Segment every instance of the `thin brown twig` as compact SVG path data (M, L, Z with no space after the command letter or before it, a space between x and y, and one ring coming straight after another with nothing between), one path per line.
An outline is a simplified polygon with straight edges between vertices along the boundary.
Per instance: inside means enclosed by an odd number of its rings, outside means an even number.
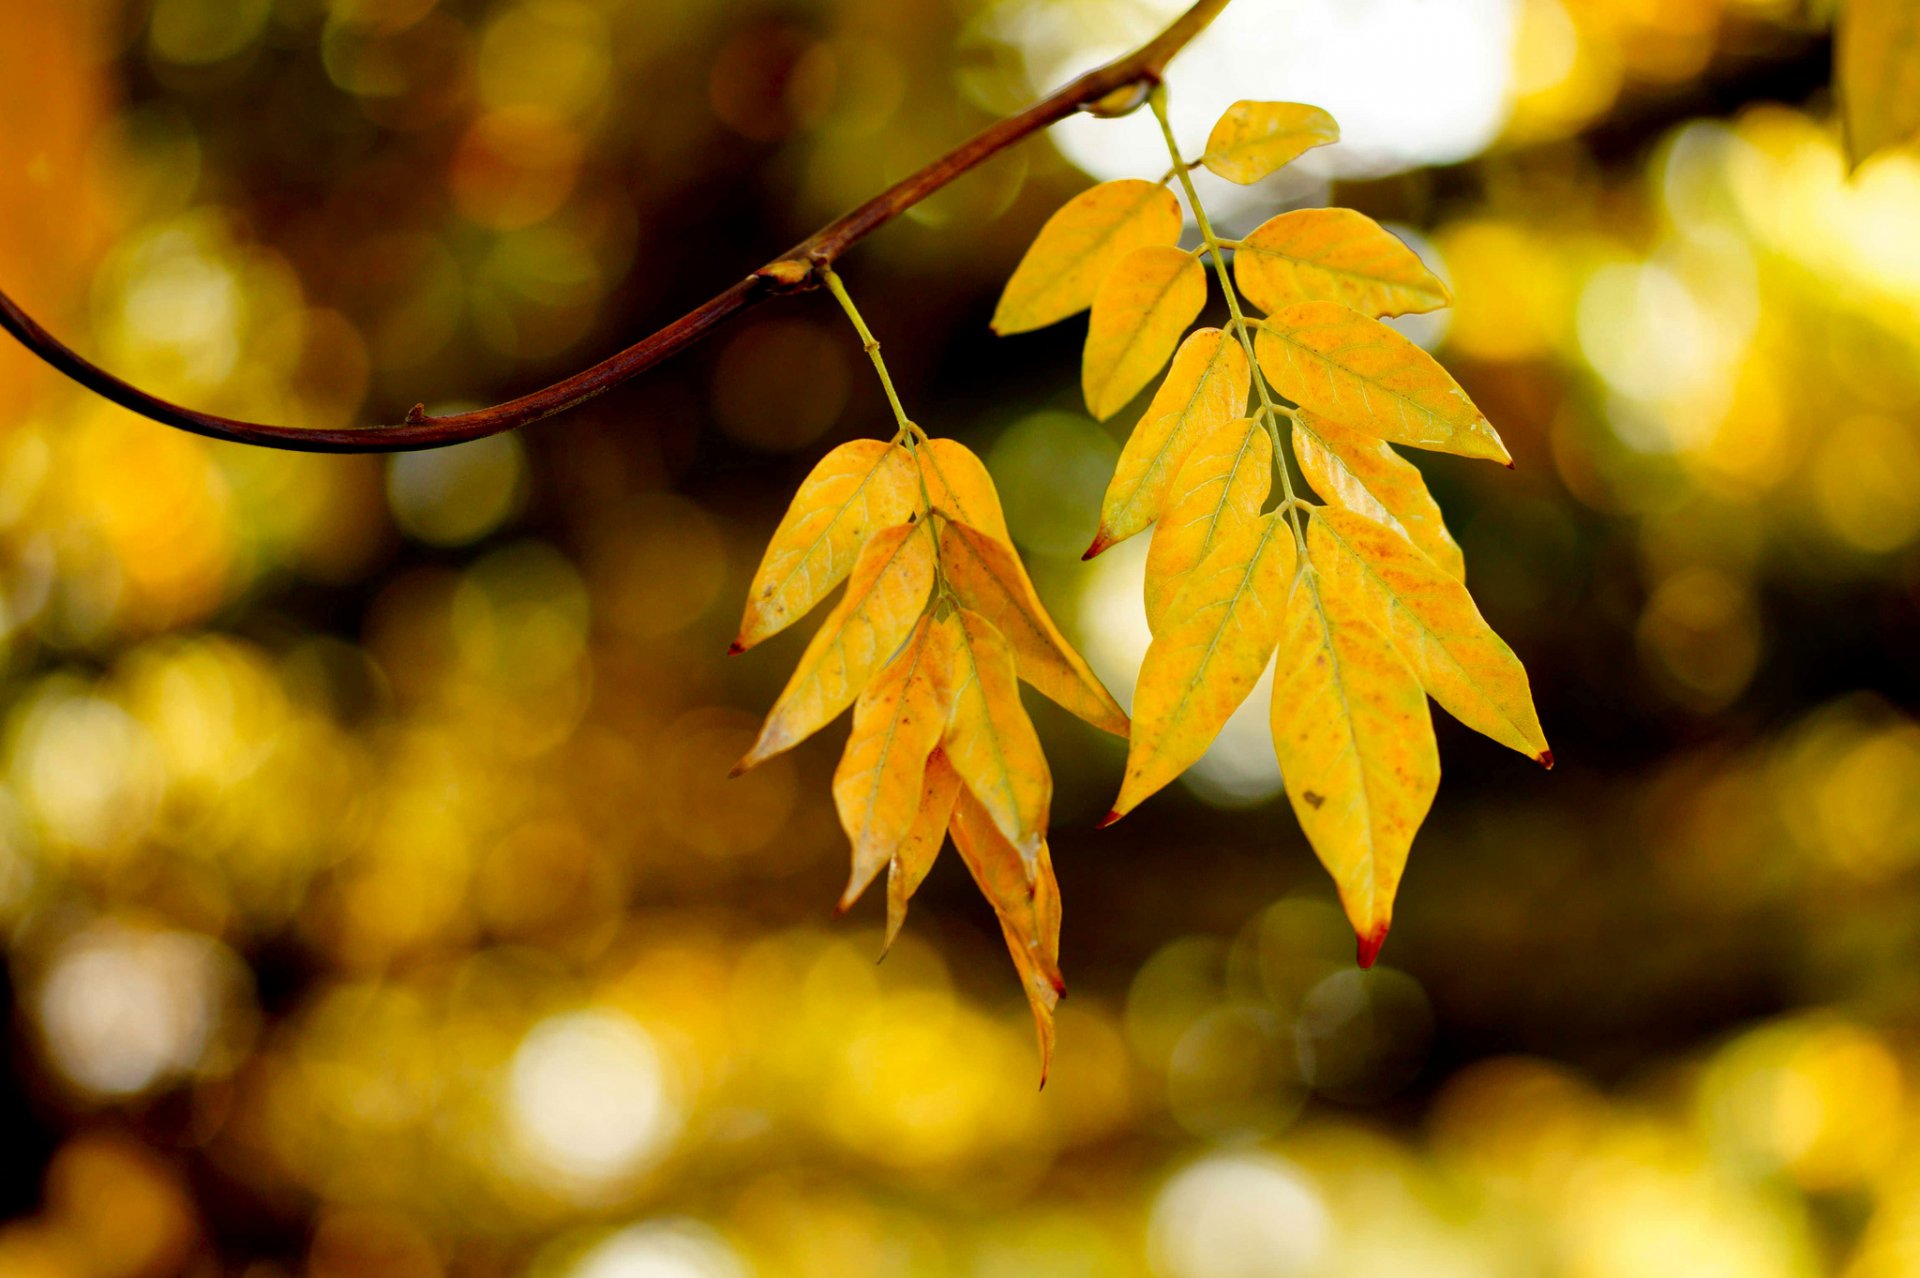
M445 416L432 416L416 404L402 424L340 429L314 429L257 423L199 412L165 401L108 373L57 339L0 291L0 327L58 371L113 402L165 425L216 439L284 450L335 453L373 453L426 450L460 443L524 426L572 408L621 384L688 347L745 310L770 298L820 288L822 268L831 267L851 246L993 155L1083 109L1113 115L1139 107L1147 89L1159 82L1169 61L1225 8L1231 0L1199 0L1141 49L1085 74L1019 114L1003 120L823 228L706 303L608 359L545 388L501 404Z

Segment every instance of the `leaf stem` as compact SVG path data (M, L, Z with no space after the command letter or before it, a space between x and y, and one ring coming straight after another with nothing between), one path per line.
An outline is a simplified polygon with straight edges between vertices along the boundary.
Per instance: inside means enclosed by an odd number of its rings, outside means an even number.
M881 345L868 326L837 272L830 266L822 264L816 270L853 325L876 372L894 414L901 435L912 449L917 443L916 435L920 430L906 414L882 354Z
M1281 507L1293 529L1301 561L1305 564L1306 544L1298 513L1302 503L1295 495L1286 461L1287 451L1278 428L1278 417L1292 414L1276 405L1257 357L1249 323L1241 308L1237 292L1225 263L1223 241L1216 235L1188 171L1193 167L1183 160L1170 123L1165 85L1156 85L1149 95L1149 104L1159 124L1208 254L1212 259L1231 318L1231 325L1244 351L1261 404L1261 421L1270 434L1274 445L1274 461L1282 489Z

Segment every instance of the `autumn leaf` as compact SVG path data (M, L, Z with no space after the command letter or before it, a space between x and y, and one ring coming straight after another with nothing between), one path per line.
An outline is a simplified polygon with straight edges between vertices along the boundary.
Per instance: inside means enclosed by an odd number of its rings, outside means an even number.
M945 438L934 438L921 442L913 454L926 486L927 499L933 509L1010 544L1011 538L998 495L989 472L978 456L957 441Z
M1244 186L1262 180L1308 150L1339 141L1339 127L1331 115L1319 108L1296 103L1241 101L1228 108L1211 131L1201 163L1214 174Z
M1854 168L1884 148L1906 145L1920 138L1920 5L1911 0L1845 0L1839 11L1836 32L1834 81L1840 98L1847 151Z
M1526 671L1508 645L1488 626L1465 587L1396 532L1358 514L1343 510L1317 509L1308 533L1310 556L1321 574L1320 591L1331 607L1350 609L1370 619L1396 648L1427 693L1465 725L1550 767L1553 760L1536 715Z
M906 837L901 841L888 867L886 949L890 949L905 922L909 901L930 871L945 838L949 821L963 785L944 752L937 748L927 757L916 815ZM843 899L842 909L853 903Z
M851 732L831 786L835 804L852 847L852 875L842 899L842 908L852 903L897 853L914 826L920 809L927 756L937 747L947 725L948 701L943 672L947 664L932 616L923 614L905 643L856 700Z
M1235 250L1234 273L1240 292L1260 310L1271 312L1296 302L1336 301L1368 316L1387 316L1424 313L1450 304L1448 289L1406 244L1364 215L1344 207L1296 210L1275 216L1244 238Z
M1110 273L1094 298L1083 358L1083 388L1090 413L1103 421L1128 403L1168 361L1185 330L1198 315L1207 297L1205 271L1196 257L1177 248L1155 245L1132 250Z
M1019 675L1048 698L1094 726L1123 737L1129 732L1127 715L1051 620L1012 548L980 531L955 521L944 521L939 536L939 553L948 585L962 602L985 618L1010 645Z
M1241 418L1222 423L1201 435L1183 462L1172 485L1172 497L1150 543L1145 576L1145 608L1150 631L1158 634L1174 597L1189 576L1219 541L1239 536L1257 522L1271 487L1273 451L1270 437L1255 419Z
M1033 860L1045 838L1052 790L1051 775L1034 730L1020 701L1011 650L999 632L979 613L958 607L939 622L955 655L949 675L952 689L951 715L941 746L955 770L1007 840L1028 860Z
M1198 434L1238 418L1245 408L1250 388L1250 369L1242 346L1217 328L1202 328L1189 335L1176 352L1171 369L1125 445L1103 499L1099 528L1085 559L1145 529L1160 516L1170 484Z
M1042 1059L1041 1084L1045 1083L1054 1044L1054 1011L1065 988L1058 963L1061 915L1060 898L1047 846L1043 840L1030 861L1003 837L989 813L973 794L962 788L955 805L950 827L956 848L998 918L1034 1017Z
M1129 179L1104 183L1078 195L1055 213L1046 223L1010 277L991 322L994 332L1005 335L1044 327L1086 309L1116 265L1138 247L1176 244L1184 221L1176 198L1158 183Z
M1391 442L1511 464L1511 459L1493 427L1452 378L1430 355L1389 327L1335 302L1308 302L1284 308L1260 323L1255 348L1262 370L1277 391L1308 410Z
M933 538L924 521L885 530L872 536L849 577L846 594L809 643L791 679L771 710L755 743L736 770L745 769L800 742L832 720L852 702L910 634L930 595L935 573Z
M1280 605L1295 569L1295 541L1284 515L1273 511L1250 525L1226 530L1175 597L1142 662L1134 697L1134 726L1122 787L1105 825L1119 818L1197 761L1258 680L1273 653L1281 624Z
M1395 452L1388 443L1302 410L1297 414L1292 433L1294 453L1302 471L1316 493L1335 506L1369 518L1403 535L1455 580L1465 580L1464 558L1418 468Z
M1426 696L1416 676L1384 636L1360 614L1326 607L1319 593L1321 567L1310 544L1309 562L1285 595L1270 718L1274 746L1292 808L1318 858L1332 874L1345 911L1360 940L1359 961L1369 967L1390 927L1393 901L1413 838L1438 789L1439 761Z
M899 447L875 440L857 440L840 445L827 454L803 482L771 540L753 580L741 626L732 650L740 653L798 620L846 578L866 541L875 530L905 523L920 501L910 456Z

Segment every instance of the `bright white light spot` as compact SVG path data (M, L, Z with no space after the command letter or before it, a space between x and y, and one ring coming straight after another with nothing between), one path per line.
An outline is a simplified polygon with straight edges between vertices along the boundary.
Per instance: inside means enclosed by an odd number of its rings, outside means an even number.
M1246 189L1209 178L1201 193L1211 212L1231 223L1237 209L1267 209L1280 200L1316 201L1312 178L1383 175L1422 165L1454 162L1477 154L1498 136L1510 109L1516 0L1237 0L1172 64L1168 79L1176 133L1186 154L1197 158L1213 121L1239 99L1301 101L1329 110L1342 126L1342 143L1303 156L1276 184ZM1130 20L1074 32L1070 39L1058 24L1024 13L1006 29L1025 52L1034 86L1052 88L1087 66L1122 52L1188 6L1186 0L1143 0ZM1168 167L1164 143L1153 120L1143 111L1119 123L1078 115L1053 132L1067 156L1097 177L1156 176Z
M1233 1154L1206 1158L1177 1173L1158 1194L1149 1221L1149 1249L1156 1272L1168 1278L1291 1278L1317 1271L1332 1242L1332 1225L1325 1206L1315 1187L1299 1169L1279 1158L1260 1154Z
M665 1063L649 1034L629 1018L611 1011L586 1011L553 1017L533 1027L515 1053L508 1074L509 1122L522 1151L544 1171L569 1179L589 1191L652 1164L664 1151L682 1124Z
M1140 663L1152 638L1146 622L1142 593L1150 534L1139 535L1108 550L1093 562L1092 573L1081 598L1078 634L1083 636L1083 652L1104 684L1130 709ZM1245 701L1233 714L1207 752L1181 779L1205 801L1223 807L1253 806L1281 792L1282 782L1271 740L1268 710L1272 687L1271 665Z
M155 933L103 924L74 936L55 953L38 995L39 1021L52 1062L71 1080L90 1091L111 1096L131 1095L192 1070L202 1059L220 1012L220 994L228 972L221 949L206 937L183 933Z
M751 1270L725 1240L707 1226L691 1220L677 1219L651 1222L627 1227L590 1249L567 1273L566 1278L749 1278Z

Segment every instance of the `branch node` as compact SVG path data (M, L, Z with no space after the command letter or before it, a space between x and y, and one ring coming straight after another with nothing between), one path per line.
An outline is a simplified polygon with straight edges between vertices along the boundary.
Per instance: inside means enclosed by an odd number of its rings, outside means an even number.
M762 267L755 273L756 277L770 282L778 293L793 292L812 287L814 283L815 264L789 257L784 257Z
M424 424L430 420L429 416L423 403L417 403L408 410L405 419L407 425L417 425Z

